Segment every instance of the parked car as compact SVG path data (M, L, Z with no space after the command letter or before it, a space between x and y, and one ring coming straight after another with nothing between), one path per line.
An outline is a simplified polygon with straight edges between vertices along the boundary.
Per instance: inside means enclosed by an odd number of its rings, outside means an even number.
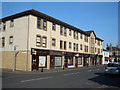
M113 63L108 63L106 67L105 68L105 74L120 74L120 63L115 62Z

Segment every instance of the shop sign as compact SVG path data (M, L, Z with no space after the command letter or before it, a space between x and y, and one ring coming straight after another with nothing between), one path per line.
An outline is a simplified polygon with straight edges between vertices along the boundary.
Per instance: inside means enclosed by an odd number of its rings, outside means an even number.
M79 54L75 54L75 56L79 56Z
M39 67L45 67L46 60L46 56L39 56Z
M54 51L50 51L50 55L63 55L63 53L62 52Z

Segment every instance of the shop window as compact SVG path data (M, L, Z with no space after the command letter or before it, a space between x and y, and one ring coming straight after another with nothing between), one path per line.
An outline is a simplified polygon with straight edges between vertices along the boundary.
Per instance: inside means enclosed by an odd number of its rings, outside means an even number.
M82 57L78 57L78 65L82 65Z
M72 46L70 45L72 45L70 41L69 44L69 48L71 49Z
M3 37L2 40L2 47L6 46L5 45L5 37Z
M47 30L47 21L45 20L43 20L43 29L46 30Z
M52 42L52 46L55 46L56 42L56 41L53 37Z
M64 48L62 46L63 41L61 39L60 42L60 49Z
M69 34L71 37L71 29L69 29Z
M63 28L64 27L60 26L60 35L63 35Z
M6 29L6 22L3 22L3 31L7 30Z
M42 46L46 48L47 44L47 37L43 37L42 40Z
M55 23L52 23L52 30L56 30L55 27L56 29L55 25L56 27Z
M37 18L37 28L41 28L41 18Z
M13 27L14 25L14 20L11 20L10 23L10 27Z
M40 48L41 44L40 46L41 42L41 36L37 35L36 40L36 46L39 46Z
M39 67L46 67L46 56L39 56Z
M68 57L68 66L69 66L73 65L73 61L72 57Z
M55 57L55 67L59 67L62 66L62 58L60 57Z
M66 41L64 41L64 48L66 51Z
M65 27L64 30L64 36L67 36L67 31Z
M9 44L12 44L13 42L13 36L10 36L9 40Z

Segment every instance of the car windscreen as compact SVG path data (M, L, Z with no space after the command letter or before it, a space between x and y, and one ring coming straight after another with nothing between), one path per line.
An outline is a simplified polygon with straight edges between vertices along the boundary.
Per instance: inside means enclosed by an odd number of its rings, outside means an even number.
M118 67L118 64L113 64L109 63L111 64L107 64L107 67Z

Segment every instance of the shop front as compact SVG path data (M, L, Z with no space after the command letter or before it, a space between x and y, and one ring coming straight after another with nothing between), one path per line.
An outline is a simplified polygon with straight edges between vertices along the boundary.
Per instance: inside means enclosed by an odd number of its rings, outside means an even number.
M31 48L32 60L32 71L35 70L40 70L42 68L47 68L47 56L49 53L50 52L46 50L32 49Z
M63 53L59 51L50 51L50 69L53 69L62 68L62 59Z
M88 66L89 64L89 55L85 54L84 53L84 57L83 66Z
M93 65L95 65L95 54L91 54L90 57L90 63L91 67Z
M64 64L65 68L67 68L74 67L73 54L74 53L66 52L65 51L65 55L64 53L65 57Z

